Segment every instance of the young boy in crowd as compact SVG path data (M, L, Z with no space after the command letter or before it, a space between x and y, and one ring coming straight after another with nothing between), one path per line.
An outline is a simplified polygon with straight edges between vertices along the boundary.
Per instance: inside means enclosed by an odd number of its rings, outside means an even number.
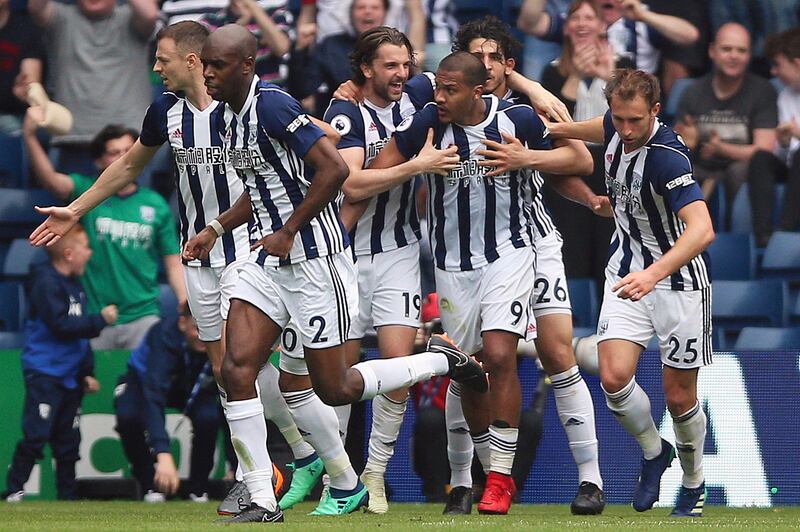
M56 466L56 482L58 499L76 499L75 465L79 457L80 432L79 427L79 409L84 392L93 393L99 390L99 383L93 376L93 354L89 345L89 338L98 336L103 328L116 322L118 313L116 305L108 305L98 314L86 314L86 298L79 280L92 253L85 230L79 224L52 246L46 248L50 261L35 268L30 277L30 311L24 328L26 338L21 357L26 391L22 423L23 437L17 445L7 477L7 490L2 497L9 502L19 502L24 496L23 486L28 479L36 461L42 458L44 445L50 443Z

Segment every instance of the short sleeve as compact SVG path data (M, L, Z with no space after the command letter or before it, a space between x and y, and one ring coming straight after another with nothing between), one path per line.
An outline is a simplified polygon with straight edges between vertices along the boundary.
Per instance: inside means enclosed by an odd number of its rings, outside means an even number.
M174 103L174 97L167 94L162 94L148 107L143 121L139 140L144 146L153 147L159 146L166 142L168 138L166 113L170 103Z
M756 99L757 99L753 108L754 112L751 122L752 129L774 129L778 124L777 98L777 94L771 83L764 81L757 87Z
M357 106L349 102L341 100L332 100L324 116L324 120L330 124L337 132L342 137L337 145L337 149L356 147L365 148L365 141L364 122L360 111Z
M546 150L551 148L551 142L548 131L544 124L537 114L530 106L524 105L516 105L508 109L507 114L511 119L515 126L517 138L530 149L539 150Z
M272 137L287 142L290 148L301 157L304 157L311 148L324 134L320 128L313 124L307 114L293 97L273 85L272 87L261 88L256 108L259 123L267 134Z
M69 178L73 181L73 189L68 200L71 201L75 199L81 195L85 192L91 187L94 182L94 180L88 177L75 173L69 174Z
M654 151L648 158L647 165L648 169L652 168L654 173L650 180L656 192L664 198L674 214L679 212L682 208L692 202L704 199L701 189L693 177L692 166L687 154L671 148L661 148Z
M434 74L429 72L425 72L412 77L408 80L405 85L404 91L409 97L416 110L420 110L427 104L434 101L434 89L435 87Z
M403 120L397 127L393 136L399 151L406 159L410 159L418 154L422 148L427 138L427 133L429 129L435 127L438 123L435 104L429 104L419 111Z
M612 120L611 116L611 112L610 110L605 113L603 120L604 140L604 145L608 145L615 133L615 131Z

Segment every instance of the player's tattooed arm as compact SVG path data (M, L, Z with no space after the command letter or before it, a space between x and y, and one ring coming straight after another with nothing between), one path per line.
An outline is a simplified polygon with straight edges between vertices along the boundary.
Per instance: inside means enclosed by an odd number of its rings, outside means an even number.
M218 237L222 236L225 232L229 232L252 219L252 209L249 195L246 190L229 209L221 214L202 230L186 242L180 256L185 260L202 260L207 258Z

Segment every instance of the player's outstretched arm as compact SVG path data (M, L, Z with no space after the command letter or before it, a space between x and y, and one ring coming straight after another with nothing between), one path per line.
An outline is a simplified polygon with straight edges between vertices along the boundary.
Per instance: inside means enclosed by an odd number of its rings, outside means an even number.
M567 123L563 122L552 122L544 121L548 129L551 138L556 139L562 139L566 138L580 140L587 142L600 143L604 143L604 129L603 125L604 115L585 121Z
M332 143L327 138L323 137L316 141L306 154L303 161L315 168L314 178L303 201L297 206L282 228L256 242L250 249L262 248L271 255L285 258L289 253L293 244L295 235L315 216L321 212L324 207L334 199L348 175L349 171L347 166Z
M544 179L563 197L586 207L599 216L608 217L613 217L613 212L608 197L595 194L582 178L575 176L559 176L547 174Z
M108 198L112 196L131 183L133 183L144 167L152 158L159 147L148 147L143 145L137 140L131 149L106 169L98 178L90 188L66 207L35 207L38 212L48 216L44 223L38 226L29 237L31 244L38 246L54 243L74 226L82 216Z
M505 132L500 132L505 143L500 143L487 139L480 142L485 145L487 149L479 149L476 153L487 158L478 162L480 166L495 168L486 175L491 177L522 168L530 168L538 171L560 175L589 175L593 169L593 161L583 142L570 139L560 139L556 141L558 146L551 150L543 149L527 149L516 137Z
M433 130L429 128L425 143L417 156L407 161L398 150L392 139L365 170L363 166L363 148L349 148L341 151L342 155L350 169L350 173L342 188L346 197L355 202L370 198L403 183L413 176L423 173L433 173L445 175L459 164L459 158L455 145L443 150L439 150L433 146ZM396 153L389 157L398 163L391 166L384 166L389 156L377 161L381 156L391 145Z
M507 78L508 85L511 89L525 94L529 99L538 112L543 113L552 119L558 122L572 122L572 118L565 104L556 96L543 87L540 83L529 79L514 70Z
M698 200L684 206L677 213L678 218L686 224L686 228L669 251L643 271L630 273L618 282L611 290L615 291L619 290L618 297L625 299L639 300L652 290L658 282L678 270L700 254L714 240L715 235L706 203Z
M336 146L341 138L341 136L331 125L324 121L311 116L309 118L313 124L320 128L328 139Z

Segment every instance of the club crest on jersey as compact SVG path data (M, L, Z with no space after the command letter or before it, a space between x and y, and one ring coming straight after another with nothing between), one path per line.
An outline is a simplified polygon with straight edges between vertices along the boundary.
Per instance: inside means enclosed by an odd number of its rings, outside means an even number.
M343 136L347 134L351 131L352 125L351 121L349 117L343 114L338 115L334 116L330 123L339 135Z
M155 219L155 209L150 206L140 206L140 215L144 222L152 223Z

